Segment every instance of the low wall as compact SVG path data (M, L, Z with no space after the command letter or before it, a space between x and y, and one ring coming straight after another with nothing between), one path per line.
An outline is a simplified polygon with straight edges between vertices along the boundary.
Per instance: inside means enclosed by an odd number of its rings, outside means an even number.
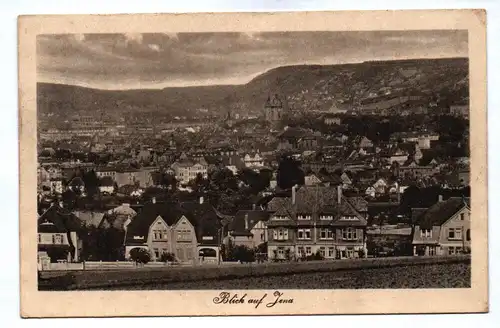
M357 270L367 268L378 268L419 265L455 263L470 263L470 255L457 255L453 256L419 257L396 257L344 260L279 263L245 264L226 266L165 267L150 267L110 270L94 270L62 272L58 275L52 275L41 272L39 276L39 288L49 290L91 289L96 288L136 286L152 284L164 284L168 283L217 279L232 279L240 277L295 274L344 270Z

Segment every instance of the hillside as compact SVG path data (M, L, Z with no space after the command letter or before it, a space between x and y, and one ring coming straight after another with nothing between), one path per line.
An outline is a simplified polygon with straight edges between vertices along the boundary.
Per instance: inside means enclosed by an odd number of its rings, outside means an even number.
M259 113L269 93L279 93L287 97L290 108L303 111L314 109L327 110L333 107L355 107L381 99L402 96L419 96L425 101L434 101L444 103L465 102L468 98L468 59L464 58L450 59L369 62L354 64L321 66L317 65L287 66L272 69L255 78L245 85L222 85L195 87L166 88L161 90L150 89L115 91L94 89L65 85L38 83L38 104L40 113L54 113L61 114L76 110L90 113L96 110L113 111L167 111L173 115L189 115L190 111L202 107L225 114L229 107L235 112Z

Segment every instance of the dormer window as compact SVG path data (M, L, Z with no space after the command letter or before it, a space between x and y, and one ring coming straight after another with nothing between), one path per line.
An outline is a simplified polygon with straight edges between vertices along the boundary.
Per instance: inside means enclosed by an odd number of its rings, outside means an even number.
M320 215L320 220L333 220L333 215Z
M432 236L432 229L421 229L420 232L421 238L431 238Z
M311 215L301 214L302 215L298 215L298 220L311 220Z
M274 217L273 215L273 220L288 220L288 217L287 216L279 215L275 215Z

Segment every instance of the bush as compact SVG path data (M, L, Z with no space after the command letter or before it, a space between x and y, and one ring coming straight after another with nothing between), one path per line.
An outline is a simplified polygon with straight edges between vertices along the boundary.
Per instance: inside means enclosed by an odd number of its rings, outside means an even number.
M165 262L177 262L176 259L175 255L173 253L165 252L166 253L162 253L160 257L160 261Z
M364 249L359 249L358 252L358 256L359 258L363 258L365 257L365 253Z
M147 249L137 247L130 250L130 257L134 262L138 263L147 264L151 259L151 255Z
M241 245L240 246L236 246L233 251L233 256L234 260L244 263L254 262L255 260L255 254L253 250L245 246Z

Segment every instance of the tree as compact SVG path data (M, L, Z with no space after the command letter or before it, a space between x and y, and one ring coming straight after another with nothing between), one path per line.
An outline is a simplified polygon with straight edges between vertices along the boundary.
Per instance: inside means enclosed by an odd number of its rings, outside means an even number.
M234 247L233 256L234 260L238 261L242 263L250 263L255 261L255 255L254 250L251 249L246 246L242 245L239 245Z
M87 195L89 198L93 198L93 196L99 193L99 179L96 174L94 170L91 170L85 173L84 172L82 179L85 185L85 190L86 188Z
M151 255L147 249L137 247L130 250L130 258L135 262L138 264L147 264L151 259Z
M304 173L300 167L300 163L291 157L287 156L283 156L280 160L277 173L277 182L278 186L282 189L289 189L296 185L303 185L304 183L305 177Z

